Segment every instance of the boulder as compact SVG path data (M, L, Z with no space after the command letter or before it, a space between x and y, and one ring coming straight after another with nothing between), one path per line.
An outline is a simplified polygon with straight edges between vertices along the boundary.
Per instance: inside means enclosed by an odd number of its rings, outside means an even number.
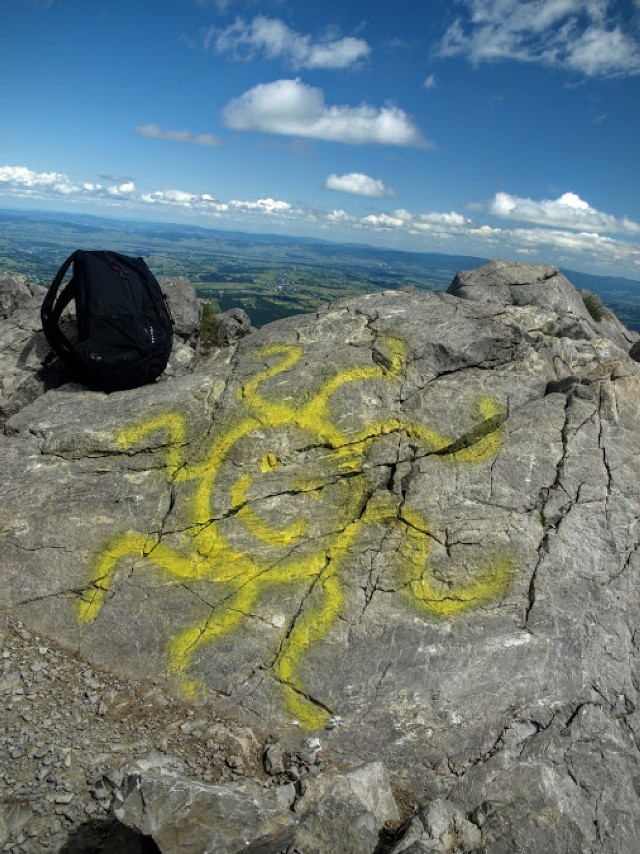
M388 854L420 854L428 852L439 852L439 854L461 854L481 850L483 839L480 827L466 817L460 808L446 799L437 799L420 807L417 815L412 818L401 839L391 847ZM511 851L520 851L514 847Z
M42 287L29 283L25 276L0 276L0 425L9 417L43 393L48 384L38 376L43 371L43 362L50 350L41 328L39 310L46 291Z
M153 840L161 854L201 854L218 851L227 854L278 854L293 842L295 819L291 812L280 807L274 790L266 790L256 783L249 781L221 786L205 784L179 775L150 770L128 774L124 784L123 797L114 810L114 814L121 823L140 834Z
M341 301L313 315L287 318L253 332L167 382L106 396L69 385L49 391L8 418L0 448L0 538L4 607L12 616L99 667L118 673L163 679L190 702L204 696L220 714L269 730L285 751L302 736L321 737L325 770L382 761L397 786L436 810L416 816L423 827L414 844L442 846L453 832L468 847L481 829L483 851L634 851L640 832L640 809L633 782L639 776L638 647L640 544L640 366L627 354L634 335L594 321L577 291L552 268L501 263L458 277L450 293L382 292ZM372 808L343 806L340 821L346 835L356 823L370 842L380 827ZM328 814L322 798L310 813Z
M185 276L159 276L158 281L167 301L173 322L173 347L167 366L163 375L165 379L184 373L192 369L196 356L202 310L202 305L191 282Z
M254 331L250 318L243 309L238 307L222 312L215 317L214 341L217 346L228 346L244 337Z
M162 291L166 298L172 317L174 334L194 348L198 335L202 310L202 305L191 282L184 276L161 276L157 278Z
M462 298L511 305L528 305L537 307L547 314L545 332L580 339L607 337L623 349L627 349L638 337L637 333L629 332L595 295L586 290L578 291L555 267L539 264L523 264L515 262L495 260L475 270L458 272L447 292ZM589 299L598 306L598 320L594 318L587 306Z
M391 789L388 771L381 762L373 762L345 773L324 773L308 781L304 795L294 806L300 822L296 830L296 846L307 854L371 854L377 847L381 831L385 825L399 822L400 817L397 805Z

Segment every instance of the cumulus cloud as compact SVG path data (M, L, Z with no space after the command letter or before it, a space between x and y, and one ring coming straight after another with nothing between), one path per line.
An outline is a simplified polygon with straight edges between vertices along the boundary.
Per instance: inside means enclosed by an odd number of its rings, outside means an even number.
M436 88L436 79L434 74L429 74L423 83L423 88L430 90Z
M590 76L606 75L636 75L640 73L640 44L636 35L624 31L620 21L614 20L614 5L606 0L475 0L461 0L466 12L449 26L439 46L440 56L465 55L475 64L505 59L562 67Z
M161 128L155 124L146 124L142 125L137 125L134 130L137 135L145 137L204 146L216 147L221 144L220 140L212 134L206 133L196 133L186 130L166 130Z
M324 184L325 188L330 190L371 197L383 197L396 195L391 188L387 188L382 180L373 178L365 174L357 172L352 172L339 176L333 173L327 177Z
M66 174L55 172L36 172L25 167L3 166L0 170L0 188L17 196L31 196L37 198L44 198L48 196L83 197L129 197L135 192L135 185L133 181L129 180L107 187L99 183L87 182L78 183L73 181Z
M126 181L106 187L99 183L85 182L79 183L72 180L66 174L55 172L35 172L25 167L1 166L0 171L0 191L14 196L53 199L64 197L68 201L88 199L105 204L121 204L122 200L138 206L170 207L215 216L230 213L256 214L271 217L303 217L305 213L295 209L287 201L270 198L251 200L232 199L228 201L220 201L208 193L196 193L176 188L153 190L144 193L137 189L133 181Z
M504 192L496 193L489 210L496 216L517 221L535 223L541 225L574 229L582 231L589 230L600 232L621 233L635 235L640 234L640 225L626 217L620 218L599 211L593 208L576 194L572 192L565 193L557 199L536 201L528 198L520 198Z
M531 227L499 227L487 224L479 225L456 211L432 211L412 212L404 208L360 215L341 209L327 211L293 206L286 200L271 198L219 200L210 193L175 188L139 190L132 180L123 180L108 187L92 181L76 181L60 171L36 172L25 166L0 166L0 195L23 199L58 201L67 209L73 202L140 210L163 210L178 220L185 216L205 221L228 221L237 225L260 224L267 229L276 224L286 228L340 229L342 239L345 229L388 236L395 244L414 239L419 250L436 250L448 241L456 242L456 250L494 257L516 257L523 253L542 261L580 268L582 263L609 271L614 268L634 276L640 274L640 225L624 218L617 218L597 211L575 193L567 193L556 200L537 202L503 193L496 196L491 205L493 214L502 218L532 223ZM607 232L619 231L622 237L610 237Z
M228 207L240 210L250 210L271 213L286 213L292 210L292 206L287 202L270 198L265 198L254 201L231 200Z
M179 190L171 189L145 193L140 196L140 200L146 204L163 204L176 205L186 207L190 207L196 202L213 200L211 196L206 199L199 195Z
M390 213L372 214L362 218L361 223L366 226L378 230L384 230L403 229L412 234L424 234L428 233L440 237L448 237L456 234L461 235L468 231L471 221L454 211L446 213L434 212L414 214L404 209L399 209Z
M229 53L238 59L250 60L257 56L263 56L268 59L283 58L295 69L307 68L340 69L350 66L369 55L370 47L363 39L351 37L318 39L314 41L311 36L297 33L281 20L257 15L251 22L239 18L231 25L225 29L210 28L205 37L205 48L211 47L218 53Z
M299 79L282 79L266 84L259 84L231 102L224 108L222 117L226 126L234 130L262 132L355 144L369 144L426 147L430 145L411 117L398 107L391 105L378 108L365 104L354 107L339 105L331 106L326 104L322 90L302 83Z
M131 180L120 184L111 186L106 189L107 194L114 196L127 196L131 194L135 191L135 184ZM87 187L92 185L83 185Z
M37 173L25 167L4 166L0 168L0 185L10 186L17 191L23 190L28 192L39 189L48 189L62 193L71 192L75 189L79 189L65 174L54 172L41 172Z

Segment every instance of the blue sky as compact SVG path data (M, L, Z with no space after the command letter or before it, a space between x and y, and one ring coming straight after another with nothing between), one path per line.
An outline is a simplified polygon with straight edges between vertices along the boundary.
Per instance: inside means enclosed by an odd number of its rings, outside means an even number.
M0 13L0 205L90 213L127 218L195 223L220 228L309 236L420 251L458 253L536 261L640 279L640 0L362 0L311 2L273 0L1 0Z

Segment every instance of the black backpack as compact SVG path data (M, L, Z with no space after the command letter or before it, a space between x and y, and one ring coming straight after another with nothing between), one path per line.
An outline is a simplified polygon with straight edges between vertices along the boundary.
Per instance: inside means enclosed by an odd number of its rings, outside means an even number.
M44 334L53 350L82 382L91 388L108 392L137 387L154 381L165 370L172 348L172 319L164 296L157 281L142 258L133 258L114 252L77 250L64 263L56 275L42 305L41 316ZM61 330L59 323L62 312L73 298L76 306L77 340L72 343ZM61 283L73 263L72 277L56 300Z

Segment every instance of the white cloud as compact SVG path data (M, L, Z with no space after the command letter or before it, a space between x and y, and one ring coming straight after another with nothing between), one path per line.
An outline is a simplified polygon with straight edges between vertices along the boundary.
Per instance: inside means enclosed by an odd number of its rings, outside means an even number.
M109 187L105 187L101 184L88 181L77 183L73 181L66 174L54 172L35 172L25 167L4 166L0 168L0 188L19 196L31 196L37 198L43 198L49 196L62 196L66 197L79 196L98 198L103 197L128 197L135 193L135 185L133 181L127 180Z
M626 217L620 218L596 210L574 193L570 192L565 193L557 199L536 201L528 198L520 198L500 191L496 195L490 205L491 213L502 218L548 226L552 226L580 230L589 230L636 235L640 234L640 225Z
M434 89L436 86L436 79L434 74L429 74L423 83L423 88L430 90Z
M38 199L54 199L64 197L66 201L90 201L120 205L124 201L139 206L151 206L172 207L203 214L217 216L227 213L252 213L269 217L302 216L304 212L296 210L286 201L270 198L260 198L256 200L243 200L233 199L227 202L218 201L210 193L196 193L174 188L140 192L131 180L107 187L97 183L89 182L75 183L64 173L50 172L37 173L25 167L2 166L0 170L0 191L14 196Z
M268 213L286 213L292 210L291 205L287 202L270 198L267 198L254 201L249 201L231 200L228 206L239 210L258 211Z
M397 229L405 227L412 222L413 218L411 214L406 210L400 209L389 214L385 213L368 215L359 221L363 225L378 230L386 230Z
M335 209L327 214L326 215L326 220L332 224L344 225L345 224L352 225L357 223L357 217L354 216L340 209L336 210Z
M131 194L135 191L135 184L131 181L112 186L107 188L106 192L110 195L115 196L127 196ZM84 185L96 190L100 185L91 186L93 185Z
M362 218L359 222L362 226L376 230L390 231L400 229L414 235L424 235L429 234L440 239L465 235L470 232L471 221L456 212L443 213L433 212L414 214L404 209L399 209L389 213L372 214Z
M418 222L440 225L463 226L470 221L458 213L452 211L448 213L431 213L419 215L417 219Z
M460 0L466 9L466 16L455 20L448 28L439 47L440 56L465 55L475 64L506 59L566 68L589 76L604 75L640 75L640 43L632 33L625 32L610 12L611 3L607 0L502 0Z
M491 205L494 214L503 218L532 223L531 227L508 228L476 223L455 211L444 212L432 211L412 212L403 208L360 215L340 209L326 211L293 206L286 200L271 198L218 200L210 192L199 193L178 188L139 190L133 181L123 181L110 187L91 181L75 181L61 172L36 172L24 166L0 166L0 196L24 200L57 202L66 210L74 203L144 210L147 217L150 208L167 212L164 216L200 221L223 221L236 226L267 230L276 225L295 231L301 229L307 232L332 228L343 240L347 229L376 235L379 241L406 248L412 240L416 249L424 251L453 250L494 257L517 257L523 253L543 262L583 269L588 268L637 277L640 273L640 225L626 218L618 218L597 211L575 193L566 193L558 199L537 202L503 193L496 196ZM606 233L618 231L623 236L614 238Z
M226 29L220 30L213 28L209 30L205 37L205 48L212 47L217 53L230 53L239 59L251 59L258 55L263 55L268 59L283 58L295 69L308 68L338 69L350 66L369 55L370 47L363 39L348 37L337 39L326 38L315 41L310 36L297 33L281 20L257 15L250 23L240 18Z
M378 108L365 104L354 107L340 105L332 106L326 105L323 90L302 83L299 79L282 79L266 84L259 84L228 104L223 111L223 121L232 130L255 131L341 142L351 144L369 144L426 147L430 145L411 117L398 107L391 105Z
M166 204L190 207L194 202L201 201L207 202L211 197L205 199L201 196L179 190L171 189L142 194L139 199L146 204Z
M215 147L221 144L220 140L212 134L206 133L196 133L186 130L167 130L161 129L157 124L147 124L143 125L137 125L134 130L137 135L145 137L206 146Z
M30 191L40 189L49 189L59 192L71 192L77 188L66 175L54 172L43 172L37 173L25 167L0 166L0 185L9 185L18 190Z
M340 176L333 174L329 175L325 181L324 185L326 189L370 197L384 197L396 195L392 189L386 187L383 181L379 179L375 179L365 174L357 172L352 172Z
M612 71L626 70L635 73L640 73L640 51L638 43L624 33L618 26L611 30L605 30L597 27L593 27L584 32L574 43L568 46L566 61L567 65L590 76L594 76Z

